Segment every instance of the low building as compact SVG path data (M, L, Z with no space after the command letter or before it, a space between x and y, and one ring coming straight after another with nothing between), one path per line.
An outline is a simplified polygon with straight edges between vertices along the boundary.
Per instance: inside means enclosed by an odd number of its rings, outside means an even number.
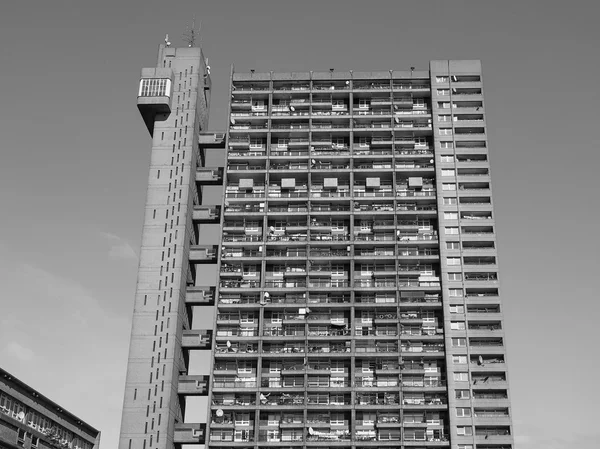
M36 449L99 449L100 432L12 375L0 368L0 449L13 449L17 448Z

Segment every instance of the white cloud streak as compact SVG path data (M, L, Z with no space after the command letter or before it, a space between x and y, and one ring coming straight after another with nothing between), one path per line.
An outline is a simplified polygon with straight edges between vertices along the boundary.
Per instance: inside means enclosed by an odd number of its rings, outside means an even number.
M12 341L7 344L5 352L9 355L17 359L21 362L28 362L32 361L35 357L34 351L29 348L24 346L18 342Z
M109 253L108 254L111 259L120 260L136 260L137 262L138 257L136 252L130 243L118 236L114 234L107 232L100 232L101 237L107 241L110 245Z

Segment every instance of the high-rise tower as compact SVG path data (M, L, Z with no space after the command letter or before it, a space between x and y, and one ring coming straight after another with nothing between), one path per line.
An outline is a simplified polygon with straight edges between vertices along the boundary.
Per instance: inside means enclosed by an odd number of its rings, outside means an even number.
M223 143L217 134L198 134L199 119L190 131L188 157L176 197L165 190L175 178L160 181L154 161L151 170L145 233L156 233L154 240L144 239L150 259L142 257L124 416L137 427L130 429L124 419L121 449L132 439L134 448L171 448L173 443L196 442L212 447L365 448L391 446L464 449L512 449L512 435L502 319L481 69L479 61L431 61L429 71L262 73L232 73L228 129ZM170 173L178 167L168 160L180 151L181 109L156 110L153 153L168 155L160 169ZM183 425L183 397L189 393L209 395L208 424ZM196 348L211 348L210 378L189 376L187 351ZM210 307L215 313L212 330L189 330L194 306ZM198 246L198 223L220 223L220 241L210 247ZM202 205L202 185L224 181L223 203L219 206ZM205 150L210 147L224 147L227 159L225 168L203 168ZM217 263L216 285L201 288L196 274L199 263ZM152 200L153 184L160 184L160 199ZM171 221L180 213L179 238ZM192 91L192 103L198 102L203 89ZM191 49L162 49L177 56ZM198 86L206 78L194 68ZM157 359L167 345L169 358ZM177 90L164 103L174 102ZM168 140L162 143L163 126Z
M156 68L143 68L138 93L138 107L152 138L152 149L137 287L135 301L119 449L171 448L181 444L204 441L204 424L184 423L186 395L207 395L206 377L188 375L190 349L210 348L212 331L192 330L192 306L209 300L193 287L197 264L216 261L216 248L200 248L195 246L199 223L218 220L219 207L202 207L202 185L221 182L222 172L203 168L206 154L198 148L205 138L202 133L207 126L211 84L209 69L200 47L172 48L161 44ZM206 147L222 145L222 141L204 142Z

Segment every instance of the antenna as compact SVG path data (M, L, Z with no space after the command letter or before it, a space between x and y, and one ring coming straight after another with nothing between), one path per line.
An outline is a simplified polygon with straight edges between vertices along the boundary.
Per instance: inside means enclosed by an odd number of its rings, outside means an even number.
M165 39L166 40L164 40L167 47L170 47L171 46L171 42L169 40L169 36L170 35L166 34Z
M188 43L188 47L194 47L196 44L196 40L200 40L200 31L201 25L199 24L196 30L195 16L194 16L191 27L186 26L186 30L183 34L184 41Z

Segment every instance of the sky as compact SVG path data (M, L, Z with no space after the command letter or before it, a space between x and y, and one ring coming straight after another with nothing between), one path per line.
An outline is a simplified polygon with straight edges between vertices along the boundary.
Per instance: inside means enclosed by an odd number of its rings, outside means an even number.
M155 66L158 46L168 33L173 46L184 45L181 36L193 16L200 22L203 51L209 58L213 83L211 128L224 129L231 63L240 71L352 70L427 69L430 59L482 59L486 106L515 437L518 449L596 448L600 435L595 415L600 398L596 385L599 362L597 323L600 310L595 281L600 271L598 224L600 217L596 178L600 165L598 61L600 3L592 0L416 1L284 1L52 0L23 0L4 3L0 17L0 162L0 286L0 366L103 432L101 449L117 448L151 141L135 104L141 68Z

